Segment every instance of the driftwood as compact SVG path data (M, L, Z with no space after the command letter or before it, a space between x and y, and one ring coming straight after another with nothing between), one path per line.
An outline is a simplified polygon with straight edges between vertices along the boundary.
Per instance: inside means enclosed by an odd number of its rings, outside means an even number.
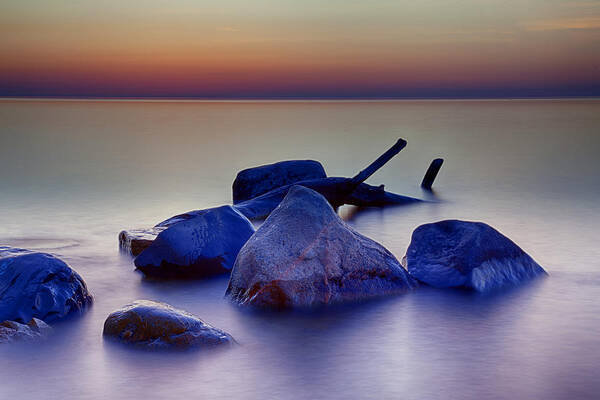
M266 218L279 204L293 185L300 185L315 190L325 197L332 206L336 208L344 204L352 204L362 206L380 206L390 204L400 204L420 200L397 195L363 183L367 179L403 149L407 145L405 140L399 139L394 145L362 171L352 178L334 177L301 181L279 187L253 199L239 203L234 206L249 219L259 219Z
M434 181L444 161L444 160L440 158L435 158L431 163L421 183L421 187L427 190L431 190Z
M372 175L405 147L407 143L405 140L400 138L394 145L383 154L379 157L366 168L360 172L356 176L351 179L352 185L356 188L359 184L363 182L367 179Z
M423 200L415 198L401 195L390 192L384 190L384 185L376 186L369 185L365 183L363 183L357 187L346 200L346 204L362 207L381 207L389 205L400 205L421 202Z
M329 178L313 180L306 184L300 183L303 186L308 187L322 194L334 208L336 208L346 203L347 198L355 191L355 189L401 151L407 145L406 141L402 139L398 139L396 143L367 167L352 178Z
M331 196L336 196L335 188L338 184L343 185L347 183L348 178L338 177L330 177L317 180L302 181L280 187L260 196L250 200L236 204L234 207L249 219L264 219L274 210L285 197L289 189L295 185L300 185L314 190L320 193L329 201ZM349 196L345 197L344 204L337 204L337 208L341 205L346 204L364 207L381 207L389 205L400 205L418 202L422 202L422 200L385 191L380 187L372 186L362 182Z

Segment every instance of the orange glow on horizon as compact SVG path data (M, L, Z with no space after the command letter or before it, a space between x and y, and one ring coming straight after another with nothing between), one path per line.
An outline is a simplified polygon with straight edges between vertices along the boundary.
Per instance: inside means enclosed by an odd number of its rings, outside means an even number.
M100 9L82 5L74 15L58 13L53 2L35 10L15 4L0 17L0 86L35 88L36 84L71 88L102 87L165 93L193 92L198 96L239 91L276 92L293 95L294 90L305 88L332 90L342 88L346 92L387 88L405 89L434 88L520 87L554 85L600 85L600 51L589 51L600 46L600 7L584 7L585 17L575 17L569 1L561 3L566 15L562 18L524 19L517 9L511 18L492 14L470 15L472 11L451 9L439 2L439 11L405 5L395 6L382 2L381 8L355 5L335 8L311 4L307 10L288 8L261 1L262 11L273 15L243 15L234 7L242 4L231 0L225 9L183 1L180 8L164 9L156 1L153 8L128 8L119 13L118 3L110 1L115 9ZM423 22L406 21L403 12L419 16ZM547 15L556 15L556 9L549 9ZM549 8L539 0L540 9ZM443 12L453 13L449 19Z

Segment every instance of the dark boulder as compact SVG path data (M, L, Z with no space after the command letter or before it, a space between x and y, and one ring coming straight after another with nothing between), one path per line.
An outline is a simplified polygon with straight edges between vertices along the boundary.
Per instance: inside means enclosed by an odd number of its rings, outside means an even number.
M234 343L233 338L228 334L207 324L195 316L182 310L177 309L163 303L146 300L138 300L110 314L104 324L103 336L139 347L151 349L162 349L209 348L221 345L230 345Z
M232 187L234 204L251 199L268 192L279 187L305 180L325 178L326 174L322 165L318 161L310 160L290 160L246 169L239 172L234 181Z
M447 220L419 226L414 232L404 260L405 265L410 275L420 281L437 288L460 287L471 289L480 292L487 292L507 286L514 286L540 275L546 275L545 270L512 241L485 223L454 220Z
M92 299L82 278L63 261L49 254L30 251L26 250L0 246L0 321L11 320L24 323L34 318L49 322L62 318L72 313L81 313L87 305L91 304Z
M16 341L33 341L45 339L52 329L51 327L42 321L36 318L32 318L27 324L24 324L13 321L5 321L0 324L0 343L8 343Z
M341 220L324 197L318 193L302 186L293 186L286 197L242 248L235 262L226 295L239 304L273 308L305 307L335 303L359 301L380 296L401 293L416 287L416 282L411 278L392 254L381 245L357 232Z
M157 238L135 258L135 266L146 274L152 276L177 278L194 277L205 277L229 272L240 249L254 232L254 228L251 222L230 205L193 212L193 217L180 221L169 226L158 234Z

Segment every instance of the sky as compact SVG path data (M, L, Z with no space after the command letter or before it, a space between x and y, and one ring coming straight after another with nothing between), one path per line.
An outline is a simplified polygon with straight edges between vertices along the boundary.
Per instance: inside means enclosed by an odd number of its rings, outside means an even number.
M0 97L127 97L254 98L426 98L600 96L600 1L573 0L276 0L170 0L100 0L90 1L54 0L13 0L0 3Z

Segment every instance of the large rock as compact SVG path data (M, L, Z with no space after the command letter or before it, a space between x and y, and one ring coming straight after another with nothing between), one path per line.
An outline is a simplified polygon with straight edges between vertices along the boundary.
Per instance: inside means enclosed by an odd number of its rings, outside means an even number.
M240 171L237 175L232 187L233 191L233 203L236 204L243 201L248 200L268 192L276 188L304 180L325 178L326 174L322 165L318 161L310 160L289 160L251 168Z
M437 288L458 287L468 288L480 292L487 292L507 286L516 285L540 275L546 275L545 270L512 241L485 223L454 220L444 221L422 225L413 232L411 242L404 259L405 266L411 275L420 281Z
M231 206L224 206L195 212L193 217L173 224L158 234L157 238L135 258L135 266L149 276L169 277L204 277L229 272L240 249L255 231L251 222Z
M205 210L196 210L177 215L159 223L151 228L147 228L124 230L119 233L119 246L121 251L135 256L139 255L144 250L154 241L160 232L175 224L195 217L202 214Z
M150 349L173 348L188 348L192 347L207 348L219 345L234 344L233 338L228 334L207 324L195 316L182 310L177 309L163 303L145 300L138 300L110 314L106 320L104 326L103 335L121 342Z
M16 341L34 341L46 338L46 337L52 329L51 327L42 321L36 318L33 318L26 324L19 323L14 321L5 321L0 324L0 343L8 343Z
M301 186L293 186L285 198L244 246L238 256L230 278L227 294L232 300L240 304L274 308L303 307L362 300L380 296L401 293L416 287L416 283L401 266L395 257L381 245L355 231L341 220L324 197L312 190Z
M80 313L91 303L92 299L82 278L63 261L49 254L8 247L0 246L0 321L11 320L24 323L36 318L49 322L62 318L72 313Z

